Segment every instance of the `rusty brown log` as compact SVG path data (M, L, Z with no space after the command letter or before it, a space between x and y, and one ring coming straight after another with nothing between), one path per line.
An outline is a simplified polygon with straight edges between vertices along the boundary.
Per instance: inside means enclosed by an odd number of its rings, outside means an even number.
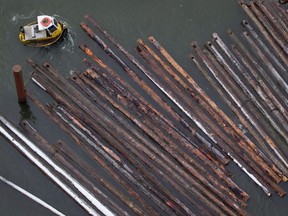
M198 186L200 186L199 184ZM154 158L154 160L155 160L155 159ZM210 197L210 196L209 195L209 197ZM215 199L214 200L215 202Z
M288 137L286 132L284 131L282 126L277 122L274 119L267 111L265 107L259 102L253 93L239 77L230 66L223 57L212 44L209 44L209 48L214 52L213 54L217 55L217 59L234 80L249 98L255 105L263 115L269 122L273 128L277 131L286 142L288 142ZM213 33L212 37L216 43L221 49L232 63L238 68L238 70L244 71L243 67L225 44L219 36L215 33ZM277 78L278 82L279 81L282 86L283 83L283 88L288 91L288 86L277 72L273 75L278 75Z
M288 108L288 100L283 94L280 90L275 84L271 77L262 67L255 59L252 55L247 49L236 35L231 31L230 30L229 35L230 37L234 43L238 46L251 62L254 66L256 68L260 75L259 76L257 72L253 73L254 76L259 83L259 81L261 76L263 77L268 84L264 86L267 86L269 84L272 89L276 92L278 97L283 101L284 105ZM276 99L274 99L274 103L277 104L278 107L284 115L284 113L282 112L286 111L286 108L282 106L281 102ZM250 33L254 31L250 25L244 21L242 22L245 22ZM261 81L262 85L263 87L264 85L265 81ZM268 91L271 92L272 92L272 90ZM266 88L269 89L269 87ZM273 97L274 96L270 97L273 98ZM269 93L272 94L274 93Z
M286 31L280 26L279 22L277 22L276 18L271 14L271 10L268 9L263 3L264 2L256 1L255 3L260 9L274 26L285 40L286 40L287 43L288 39L288 35Z
M152 130L149 129L142 124L139 124L138 120L131 114L127 112L127 110L123 109L125 108L118 105L120 104L115 104L115 102L105 94L98 88L97 88L92 84L90 83L89 87L91 87L99 93L100 93L102 97L104 97L110 101L113 105L115 107L120 110L123 113L136 124L147 134L161 145L162 141L160 140L165 140L165 135L162 135L162 134L161 130L157 129L157 127L153 127ZM191 173L197 178L205 185L209 188L210 187L212 187L208 185L217 183L215 179L209 174L206 171L206 177L210 180L209 184L203 177L202 178L200 173L193 169L191 170L191 166L188 166L180 160L179 163L182 163L184 167L185 167L192 172ZM173 155L175 159L179 160L179 155L176 155L164 145L161 146L164 148ZM215 186L220 187L223 191L229 192L226 187L221 187L221 185L217 184ZM149 125L153 125L153 123L151 122L147 122L150 120L145 119L144 122ZM199 165L193 161L193 166L195 166L199 168L197 169L201 169ZM184 177L185 175L187 179L189 179L189 175L188 178L186 173L181 172ZM174 145L171 143L169 139L167 140L166 138L166 143L167 141L170 145ZM216 192L214 193L218 194L220 193L214 190L213 187L211 191ZM84 78L85 82L89 83L89 80L85 80ZM158 135L151 131L154 130L157 134ZM180 168L174 167L179 170ZM160 138L156 137L158 136L156 135L160 136ZM157 149L153 150L157 152ZM190 163L191 161L192 157L191 159L190 157ZM236 198L234 195L234 199ZM157 155L161 156L160 154ZM166 162L169 163L169 161Z
M210 113L213 118L223 127L224 127L226 132L228 133L237 140L239 140L238 143L242 148L243 149L247 151L247 154L251 154L251 158L257 158L257 164L256 162L254 166L259 165L265 169L276 182L279 182L280 180L279 178L274 172L263 160L259 154L259 153L255 152L256 147L254 143L252 143L249 139L243 140L243 135L239 128L238 130L236 124L234 128L222 120L222 118L208 106L206 102L202 100L199 96L194 93L196 92L192 92L192 89L187 87L185 83L173 72L169 66L165 63L146 45L142 42L141 41L141 45L144 46L147 51L164 67L167 72L171 74L171 76L179 82L185 89L189 90L190 94L197 102L201 104L204 109L209 113ZM196 107L193 107L194 112L197 110ZM163 72L161 77L165 79ZM239 134L242 134L242 141L239 135ZM235 148L234 152L237 152L236 148ZM246 144L246 142L249 142L249 145ZM239 133L236 132L237 128ZM173 86L173 88L178 88L174 86ZM155 71L155 66L153 68ZM226 121L229 118L227 117ZM179 92L180 88L179 90L176 90ZM231 120L229 123L232 122Z
M63 145L65 144L61 141L57 141L57 143L53 145L50 145L32 126L26 121L24 121L20 123L21 127L24 129L26 134L31 138L36 141L41 147L43 149L47 152L51 154L60 163L75 177L91 192L99 197L102 202L104 202L104 200L108 203L110 207L112 207L115 212L119 212L120 215L127 215L129 214L125 211L117 204L100 190L86 177L81 173L70 163L62 155L61 156L57 150L57 146L59 145ZM82 160L78 157L77 164L81 163Z
M250 2L248 5L248 6L252 12L253 11L262 24L273 38L286 54L287 56L288 54L288 49L287 42L282 38L279 35L267 20L266 16L263 15L257 8L255 2Z
M223 175L223 173L222 173L217 170L216 169L217 172L215 173L219 176L220 176L221 179L223 179L223 176L225 180L225 178ZM90 75L92 79L93 76L91 76L91 71L90 73L87 71ZM139 103L137 101L137 107L139 107ZM231 182L228 182L228 185L231 185L233 187L231 184ZM152 118L154 122L154 120L157 118ZM119 98L119 96L117 95L118 100ZM94 75L94 80L96 78ZM146 113L146 110L143 111ZM99 83L103 83L101 82L99 81ZM229 178L226 179L227 181ZM128 108L131 109L131 107ZM147 120L142 120L145 121Z
M179 79L182 79L175 74L176 73L171 73L171 71L167 70L175 80L176 78L186 90L189 91L192 97L194 97L197 102L201 104L204 108L208 112L214 117L217 114L222 117L215 118L219 124L226 128L228 127L225 122L221 121L222 120L218 118L222 118L228 122L233 129L232 134L230 135L234 136L234 132L237 132L237 134L247 141L248 145L249 143L250 148L246 149L251 153L254 150L257 154L253 154L252 157L256 157L259 161L263 159L259 158L259 154L258 150L255 144L243 134L243 132L236 126L234 122L232 122L230 118L224 114L222 110L220 110L216 104L208 97L204 91L202 91L195 81L183 70L167 52L153 37L148 38L166 58L182 76L186 78L193 87L197 90L198 94L200 94L205 101L202 100L198 95L195 95L195 92L191 92L193 90L187 86L184 82ZM210 110L209 108L210 107L214 108L214 110ZM267 170L267 167L265 163L264 166ZM276 170L277 173L280 173L279 170ZM209 105L206 103L210 103L208 104L211 106L207 106Z
M269 43L273 48L274 49L276 54L281 58L282 62L286 63L287 61L287 57L285 53L278 45L273 38L266 30L259 20L257 18L252 12L246 4L242 2L239 2L241 6L246 13L258 28L264 37Z
M110 108L110 107L105 104L89 90L86 90L84 85L80 82L79 78L75 79L75 75L72 80L80 87L81 87L84 92L92 98L95 102L101 106L126 128L138 138L143 143L151 149L153 149L153 152L156 152L158 156L156 156L150 151L145 147L141 145L135 146L140 149L146 154L154 161L162 166L164 170L170 171L170 172L172 176L174 171L173 171L169 168L166 167L166 164L170 164L171 166L172 167L183 175L186 175L181 172L181 168L174 164L164 155L155 147L149 143L146 139L135 131L132 127L125 123L123 119L119 116L114 114L116 113ZM157 139L157 135L156 134L152 134L152 136L150 132L150 137L156 141L157 141L159 145L163 146L166 150L167 149L166 145L162 145L163 141L159 139ZM188 214L191 214L187 207L183 205L180 201L174 198L178 204L182 206L186 210ZM131 118L132 115L128 115L128 113L124 112L125 115L135 122L139 122L135 118ZM183 164L183 162L180 155L176 155L177 156L179 157L179 162ZM116 109L120 109L120 105L114 103L114 105L118 108ZM158 157L159 156L167 163L163 163ZM184 185L185 181L184 181L178 177L178 181L179 179ZM142 156L138 154L139 159L140 158L144 158ZM172 156L175 158L175 153L173 154L172 152ZM177 184L173 184L174 187L177 187ZM150 166L153 167L153 164L150 163ZM165 176L162 175L162 178L165 179ZM146 128L145 133L149 130ZM124 108L123 109L122 107L121 112L123 112ZM143 123L139 125L143 126ZM160 184L158 187L161 188ZM168 193L169 194L170 193L166 191L166 193ZM105 98L107 99L107 95ZM157 170L154 171L157 172ZM87 79L86 82L88 81ZM137 155L137 150L136 153Z
M220 87L216 88L218 92L222 95L226 102L236 115L244 126L249 129L249 132L252 132L253 136L258 137L257 133L254 131L253 126L269 145L269 146L275 153L280 160L280 161L284 163L286 167L283 169L280 171L286 174L282 176L283 181L287 181L287 163L285 157L283 157L272 138L268 134L265 130L261 125L258 120L261 117L255 113L257 112L250 113L248 109L249 108L251 109L251 105L248 100L245 103L241 102L246 100L241 92L236 91L236 95L233 91L229 86L233 87L235 83L231 83L230 80L225 80L230 84L224 88L228 93L230 97L241 111L243 115L239 112L226 96L222 93ZM212 55L210 52L204 50L204 52L209 59L213 64L217 71L222 71L223 69L216 59ZM258 145L261 146L261 150L265 149L266 150L265 154L270 153L270 149L267 149L265 142L261 142L261 137L259 143L258 141ZM253 127L249 126L250 124L246 121L245 116ZM216 73L217 79L222 79ZM209 76L206 74L205 72L205 76ZM271 164L272 168L274 166ZM210 82L212 81L214 80L210 80ZM252 109L254 109L253 105ZM216 84L213 85L217 86ZM212 72L215 73L215 71Z
M85 52L89 55L91 55L92 59L102 66L104 68L108 69L107 71L114 77L123 85L125 85L125 82L110 69L105 65L103 65L103 61L102 61L94 55L93 54L90 49L85 48ZM202 160L211 167L213 167L213 165L208 161L210 160L206 160L204 155L199 151L198 151L196 155ZM160 116L168 125L172 125L172 126L174 125L169 122L171 121L167 121L159 112L155 111L155 113L160 114L157 116ZM130 88L132 87L128 87L129 92L132 92L136 93L136 91L132 89ZM146 103L146 105L149 109L150 110L154 111L154 109ZM141 97L141 96L137 94L137 97L135 98L140 99ZM175 115L175 113L173 112L168 112L172 114L170 115ZM197 135L197 133L193 131L192 132ZM117 88L120 90L121 90L121 87ZM182 122L184 122L180 120L182 119L178 119ZM130 93L129 96L132 96ZM194 146L193 142L192 143ZM177 115L176 117L178 117ZM175 128L174 126L173 128Z
M201 49L200 49L195 41L194 43L193 41L192 46L201 58L205 64L209 69L221 86L221 87L225 89L226 93L230 96L240 109L243 111L244 115L247 115L250 119L253 123L253 121L242 105L241 101L238 100L233 92L229 86L234 85L231 82L228 87L228 85L225 84L230 82L228 81L230 80L225 80L225 82L221 79L227 77L225 76L221 77L219 73L222 71L217 69L215 69L215 68L205 55ZM259 176L258 177L258 181L257 178L255 180L255 173L253 172L251 173L246 170L243 170L255 183L259 185L268 196L272 194L271 193L268 188L270 187L262 180L259 180L263 178Z
M139 212L141 216L145 212L153 215L157 215L159 214L155 212L155 210L151 208L135 189L128 184L125 179L124 179L119 175L102 159L95 154L86 144L85 146L85 140L83 140L77 136L69 126L58 117L52 110L52 109L47 106L43 106L39 101L32 97L32 96L28 95L29 98L33 101L35 105L51 118L54 122L72 138L87 154L87 155L101 165L104 169L108 171L110 175L122 185L128 193L138 201L143 206L145 210L141 209L141 211L139 208ZM39 82L41 82L41 78L37 78Z
M205 139L185 122L185 121L181 119L181 117L176 114L171 107L156 94L154 92L149 86L145 85L145 83L140 80L138 75L132 72L134 71L127 69L126 64L122 61L117 62L122 66L123 66L125 71L131 76L133 80L141 86L145 91L149 93L155 101L167 111L176 119L190 131L200 140L204 140L205 141ZM146 75L149 79L153 81L153 75L147 70L145 68L141 63L118 43L117 43L109 33L101 28L97 22L91 17L89 16L85 16L96 26L122 53ZM98 38L92 30L88 28L88 26L84 23L82 23L82 27L87 33L91 37L108 53L108 55L113 57L115 54L108 49L107 50L107 46L102 40L98 40ZM219 151L212 146L211 148L218 156L219 154L221 158L223 158L223 154L222 156ZM86 53L89 55L91 54L90 50L86 49ZM167 123L173 127L174 127L172 123L166 121ZM117 61L118 61L118 57L113 58ZM224 162L226 161L227 164L227 158L225 158ZM94 61L96 60L95 58Z
M258 176L265 175L261 178L264 178L273 188L275 190L279 192L279 194L283 195L283 192L285 195L285 193L281 188L268 178L264 172L256 165L252 165L252 164L256 163L255 162L244 155L245 161L247 162L248 160L248 163L253 166L253 169L257 170ZM245 163L243 160L243 159L233 152L230 153L228 149L230 147L235 151L237 152L237 148L236 150L235 146L231 146L231 143L230 146L222 145L221 147L225 149L227 152L227 149L231 157L235 159L236 156L238 164L239 166L239 162L241 163ZM246 165L244 166L252 171L252 168L249 166ZM153 68L155 72L155 69L156 65L154 64L153 63ZM213 125L213 123L211 122L208 124ZM213 128L214 130L214 127L218 127L217 126L213 126ZM161 72L162 76L160 77L163 77L163 72L162 74ZM143 52L142 55L143 57Z

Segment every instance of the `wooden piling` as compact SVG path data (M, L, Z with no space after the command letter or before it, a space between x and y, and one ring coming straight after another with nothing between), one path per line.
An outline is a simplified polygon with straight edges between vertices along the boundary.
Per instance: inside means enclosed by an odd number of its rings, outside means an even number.
M17 92L18 100L20 103L24 103L26 100L26 92L23 80L22 71L22 67L19 65L14 65L13 68L13 72L16 88Z

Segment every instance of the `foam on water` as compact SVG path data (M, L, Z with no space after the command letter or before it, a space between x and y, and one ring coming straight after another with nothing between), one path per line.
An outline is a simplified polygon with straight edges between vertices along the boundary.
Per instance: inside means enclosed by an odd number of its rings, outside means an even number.
M15 25L17 25L19 20L23 20L30 19L36 16L36 10L32 10L34 11L31 11L29 15L23 14L12 14L12 16L10 20L10 22L14 24Z

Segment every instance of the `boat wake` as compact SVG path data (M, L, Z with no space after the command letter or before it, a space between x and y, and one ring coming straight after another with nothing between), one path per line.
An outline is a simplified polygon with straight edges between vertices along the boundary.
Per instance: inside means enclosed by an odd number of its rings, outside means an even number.
M53 17L54 17L58 20L62 21L67 27L68 31L66 35L64 37L64 41L61 42L61 51L67 52L71 54L71 53L75 53L74 52L75 45L76 33L74 29L74 26L70 25L71 21L64 17L62 17L56 14L54 14Z
M32 10L34 11L31 11L29 15L19 14L15 13L17 14L13 14L11 15L11 19L10 21L15 25L17 25L19 20L31 19L32 18L36 16L36 10Z

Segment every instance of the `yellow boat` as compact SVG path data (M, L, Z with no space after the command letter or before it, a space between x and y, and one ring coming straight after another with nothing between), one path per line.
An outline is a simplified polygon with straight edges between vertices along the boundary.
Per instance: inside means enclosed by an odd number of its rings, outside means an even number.
M45 15L40 15L42 16L37 16L37 21L24 26L20 26L19 38L20 42L26 45L36 47L43 47L48 46L56 42L65 35L67 31L67 27L66 25L62 23L57 21L54 17Z

